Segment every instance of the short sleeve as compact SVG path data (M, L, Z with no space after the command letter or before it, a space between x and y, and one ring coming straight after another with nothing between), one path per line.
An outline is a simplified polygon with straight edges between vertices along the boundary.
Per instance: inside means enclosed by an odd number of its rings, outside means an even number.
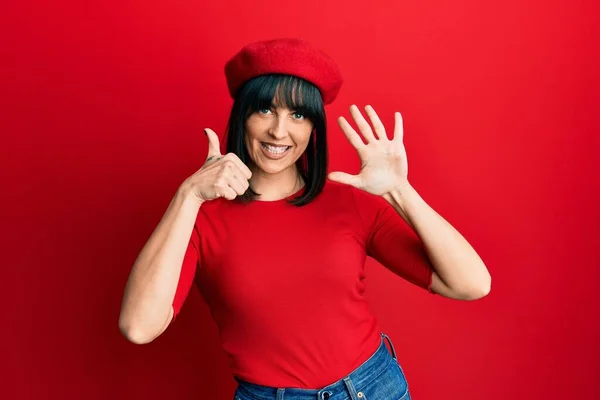
M196 225L194 225L183 260L178 283L172 304L174 312L173 319L178 315L188 295L193 284L197 268L200 262L200 239Z
M354 198L365 227L367 231L366 248L367 254L392 272L411 283L432 293L431 286L434 269L427 254L420 238L387 201L381 197L375 196L356 188L354 192Z

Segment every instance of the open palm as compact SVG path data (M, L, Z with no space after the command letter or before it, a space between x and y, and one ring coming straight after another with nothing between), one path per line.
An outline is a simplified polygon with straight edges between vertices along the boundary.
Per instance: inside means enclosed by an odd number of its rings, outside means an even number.
M393 139L389 139L382 123L372 106L366 106L365 110L371 122L372 127L363 116L356 105L352 105L349 112L367 143L365 144L361 138L344 117L338 117L338 123L348 140L357 151L361 161L361 168L359 174L353 175L338 171L331 172L328 176L331 180L350 185L376 195L383 195L408 183L408 168L406 152L403 142L403 130L402 117L399 112L395 112L395 123Z

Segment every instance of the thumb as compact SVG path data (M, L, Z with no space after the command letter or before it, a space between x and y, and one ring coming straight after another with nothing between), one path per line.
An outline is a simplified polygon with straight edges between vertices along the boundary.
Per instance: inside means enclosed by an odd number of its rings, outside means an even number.
M335 171L337 172L332 172L328 174L328 178L333 181L348 185L353 186L360 189L361 182L361 178L357 175L351 175L343 172L339 172Z
M212 156L213 157L220 156L221 154L220 149L220 145L218 135L212 130L208 128L204 129L208 140L208 153L207 158Z

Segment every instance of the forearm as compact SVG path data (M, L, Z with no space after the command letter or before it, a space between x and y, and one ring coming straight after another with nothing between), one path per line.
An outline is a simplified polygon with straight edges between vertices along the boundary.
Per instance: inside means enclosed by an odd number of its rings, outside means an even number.
M153 339L163 331L171 311L172 301L176 291L182 264L197 215L201 203L192 196L184 189L180 188L173 198L159 223L141 251L133 266L125 289L119 322L119 326L124 335L134 342L144 343Z
M485 265L475 250L459 232L427 204L409 183L383 196L418 235L422 241L429 258L437 274L443 283L459 298L478 298L484 296L489 292L491 284L491 277Z

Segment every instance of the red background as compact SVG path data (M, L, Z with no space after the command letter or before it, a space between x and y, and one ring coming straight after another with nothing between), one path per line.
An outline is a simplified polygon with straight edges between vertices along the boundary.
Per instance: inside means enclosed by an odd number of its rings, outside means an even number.
M1 86L0 91L2 219L3 325L1 389L3 398L122 399L231 399L234 386L211 316L197 291L193 291L176 324L150 345L137 346L125 341L117 327L122 291L132 263L155 226L180 182L203 163L207 147L202 127L210 127L222 134L230 104L222 71L225 60L248 41L283 36L302 36L337 59L346 80L337 102L328 107L332 168L355 172L359 159L335 123L337 115L348 115L349 104L372 104L391 131L394 110L403 112L410 181L424 199L466 237L483 258L493 275L492 294L477 302L460 302L434 297L406 283L375 263L368 264L368 294L383 328L394 341L415 399L600 399L599 373L600 347L598 164L599 103L598 10L593 1L491 2L473 1L348 1L257 2L235 1L84 2L2 2L0 13Z

